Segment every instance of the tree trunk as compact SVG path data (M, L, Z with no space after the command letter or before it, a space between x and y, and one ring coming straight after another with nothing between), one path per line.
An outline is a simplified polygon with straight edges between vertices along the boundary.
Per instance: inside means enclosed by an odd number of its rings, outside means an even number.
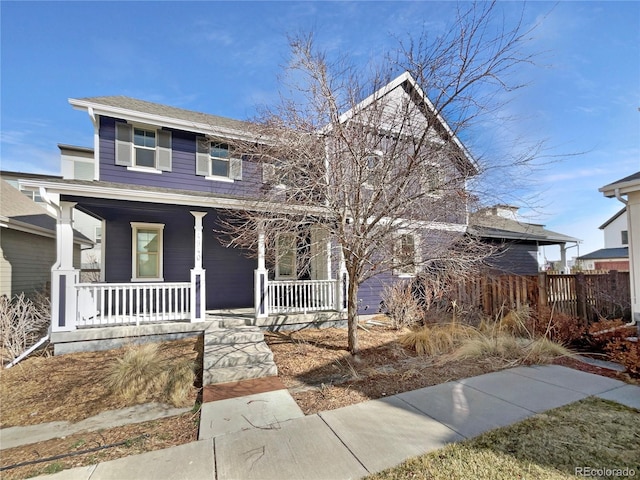
M348 348L350 353L355 356L359 353L358 342L358 319L357 302L358 284L354 281L352 281L350 276L347 292L347 305L348 327Z

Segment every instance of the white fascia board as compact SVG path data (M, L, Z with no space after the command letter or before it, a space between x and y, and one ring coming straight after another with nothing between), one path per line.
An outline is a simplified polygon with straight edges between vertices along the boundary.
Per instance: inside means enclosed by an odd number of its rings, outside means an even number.
M248 200L233 199L221 197L207 197L161 191L138 190L86 184L66 184L41 181L33 181L28 185L42 187L49 192L83 197L154 203L238 210L267 211L276 211L282 213L309 213L324 216L328 213L326 208L317 206L275 205L273 203Z
M194 122L158 115L145 113L119 107L110 106L92 102L70 98L68 101L75 109L88 111L92 109L93 114L102 115L117 118L121 118L136 123L147 124L160 127L165 127L217 137L239 140L256 141L254 137L244 132L238 130L221 127L215 127L209 124Z
M454 142L463 153L471 165L478 171L480 170L476 161L451 128L444 118L436 108L409 72L405 72L377 91L366 98L353 108L339 116L339 122L343 123L355 116L357 112L363 110L367 107L386 95L406 81L410 83L430 110L452 138ZM331 124L320 129L320 133L325 133L331 130Z
M599 188L599 191L603 193L604 196L609 197L616 197L616 190L618 190L619 194L624 195L640 190L640 179L634 179L629 181L610 184L603 187Z

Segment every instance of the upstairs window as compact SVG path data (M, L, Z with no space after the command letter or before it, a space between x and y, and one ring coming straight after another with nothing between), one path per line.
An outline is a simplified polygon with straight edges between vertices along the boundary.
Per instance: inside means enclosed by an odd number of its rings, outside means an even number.
M363 182L363 187L370 189L374 187L379 186L383 183L384 177L384 160L381 151L376 151L363 158L365 168Z
M196 174L207 178L211 180L224 181L242 180L242 160L233 156L233 152L230 146L224 142L212 141L205 138L199 138L197 142L196 163Z
M214 142L211 145L210 153L211 157L211 176L229 177L229 169L230 153L229 146L226 144Z
M624 245L628 245L628 230L625 230L621 231L621 244Z
M172 139L171 132L160 129L137 127L124 123L118 122L116 126L116 142L115 161L116 165L126 166L130 169L137 169L159 173L163 171L172 171Z
M134 131L134 165L139 166L152 168L156 167L155 157L156 145L156 132L151 130L146 130L135 128Z
M419 260L416 238L413 234L406 233L408 234L400 234L396 239L394 257L396 267L394 269L394 274L401 276L414 276L417 272L417 264Z
M424 183L424 188L427 193L434 195L441 193L443 186L444 180L444 176L441 165L435 164L431 164L426 167L427 171L425 172Z

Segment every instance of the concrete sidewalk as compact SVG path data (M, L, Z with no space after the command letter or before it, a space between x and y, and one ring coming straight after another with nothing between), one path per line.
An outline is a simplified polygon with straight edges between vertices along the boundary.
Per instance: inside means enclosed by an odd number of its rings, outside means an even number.
M123 458L87 467L81 467L42 477L50 480L195 479L258 479L262 480L337 479L359 478L395 465L410 457L438 449L449 443L476 436L485 431L513 423L538 413L594 395L640 409L640 388L612 379L559 366L539 366L535 367L520 367L395 395L309 416L301 416L294 412L293 418L285 420L282 410L274 417L275 423L251 421L245 430L220 434L211 429L214 437L171 448ZM226 413L218 406L215 413L223 419L232 414L242 416L241 400L228 403L230 410ZM273 401L283 397L278 395L264 397ZM244 403L255 406L254 398ZM248 411L247 419L256 413Z

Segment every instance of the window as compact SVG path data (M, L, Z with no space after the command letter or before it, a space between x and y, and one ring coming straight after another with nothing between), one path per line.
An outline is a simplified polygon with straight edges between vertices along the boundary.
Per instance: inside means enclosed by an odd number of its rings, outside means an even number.
M443 186L444 179L442 170L439 164L432 164L427 166L427 170L425 173L424 183L424 187L425 191L431 194L438 194L441 190Z
M366 156L364 160L366 168L363 186L367 188L371 188L375 186L379 186L383 181L384 174L383 169L384 168L383 161L382 152L377 151Z
M280 234L277 238L276 245L276 279L293 279L297 278L296 265L296 235L291 233L284 234Z
M98 244L102 243L102 226L96 226L95 228L94 237L96 244Z
M164 171L171 171L172 167L172 137L171 132L165 130L134 126L119 121L116 125L116 142L115 161L116 165L126 166L133 171L137 169L155 173L160 173Z
M163 234L164 224L158 224L131 222L132 232L132 281L163 281Z
M621 241L622 245L628 245L628 232L627 230L623 230L622 232L621 230Z
M228 177L229 175L229 167L230 153L228 145L222 143L212 142L210 151L211 159L211 175L215 176Z
M196 174L207 178L211 180L224 181L228 182L242 179L242 159L232 157L233 150L227 143L216 141L211 141L206 138L202 137L197 140L196 165Z
M20 192L32 200L37 203L45 203L41 196L40 195L39 189L32 188L20 186Z
M156 132L154 131L135 128L134 131L134 165L144 167L155 168Z
M396 266L393 272L397 275L404 276L412 276L416 274L417 270L416 264L418 260L416 241L414 234L401 234L396 238L395 253L395 260Z

